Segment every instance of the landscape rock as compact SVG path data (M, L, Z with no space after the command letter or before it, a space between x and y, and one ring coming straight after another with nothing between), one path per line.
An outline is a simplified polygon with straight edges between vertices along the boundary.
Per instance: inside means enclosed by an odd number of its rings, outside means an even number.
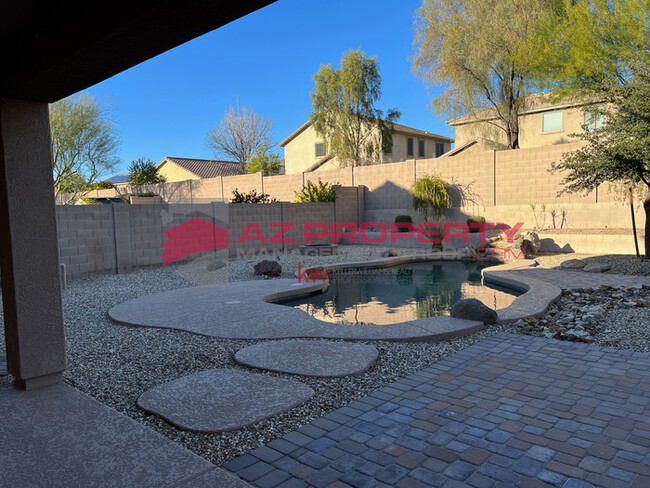
M568 259L570 260L563 261L560 265L561 268L566 269L580 269L585 268L587 264L583 261L580 259Z
M265 260L258 263L254 266L254 275L258 276L262 275L274 277L279 277L282 272L282 266L278 262L269 260Z
M585 266L584 265L583 271L588 272L597 273L601 273L610 270L611 266L607 264L603 263L592 263Z
M398 252L393 248L390 249L382 253L382 257L396 257L398 256Z
M279 340L265 342L241 349L235 355L235 361L243 365L270 371L317 377L337 377L356 374L366 371L379 355L377 349L370 345L346 342L336 342L320 340Z
M537 255L541 247L541 243L539 237L536 233L530 231L519 235L519 237L514 241L513 248L523 250L526 257L533 256Z
M147 391L138 398L137 405L143 410L159 415L183 430L198 432L222 432L241 428L290 409L310 399L315 394L311 388L297 380L281 378L229 369L214 369L195 373L155 387Z
M450 308L450 316L456 318L468 320L482 321L484 324L489 325L496 323L498 316L497 312L488 307L479 300L474 298L460 300Z

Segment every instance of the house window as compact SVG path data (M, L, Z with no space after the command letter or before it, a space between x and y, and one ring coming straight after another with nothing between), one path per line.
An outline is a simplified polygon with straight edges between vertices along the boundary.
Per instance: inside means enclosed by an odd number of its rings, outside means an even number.
M557 111L553 112L543 113L543 123L542 132L561 131L563 127L562 124L562 111Z
M318 158L326 156L327 151L326 144L323 142L319 143L315 143L315 152L316 158Z
M445 147L444 143L436 143L436 153L435 151L436 157L438 157L442 156L445 152Z
M413 156L414 154L414 142L413 138L408 138L407 141L407 156Z
M591 130L598 129L602 128L604 124L604 114L591 111L585 111L584 116L584 125L586 126L587 130Z
M425 141L423 140L419 140L418 143L418 156L422 158L426 157L425 156Z

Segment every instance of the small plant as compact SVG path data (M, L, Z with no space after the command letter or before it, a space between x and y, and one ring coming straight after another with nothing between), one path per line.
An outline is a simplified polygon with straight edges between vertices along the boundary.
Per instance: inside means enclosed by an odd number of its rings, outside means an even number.
M277 198L271 198L269 194L263 193L258 194L255 188L247 193L240 193L236 188L233 192L233 198L231 199L231 203L277 203Z
M473 223L485 223L486 221L485 217L481 216L472 216L468 218L466 222L469 227L469 231L475 233L479 231L479 229L475 227L471 227L472 222Z
M533 213L533 214L535 221L535 225L534 230L538 231L544 228L545 228L545 222L546 218L547 206L544 204L541 205L542 221L541 226L538 219L536 208L537 210L537 205L533 203L530 203L529 205Z
M435 175L424 175L414 181L413 185L410 192L412 196L412 205L415 210L423 214L426 221L431 217L441 217L444 211L448 209L451 205L451 185Z
M402 223L411 224L411 225L401 225L403 226L398 225L397 227L397 231L400 232L408 232L411 227L413 223L411 216L407 215L399 215L397 216L396 216L394 221L397 225L398 224Z
M296 196L296 203L327 202L334 202L336 199L336 190L339 185L335 185L322 182L319 177L318 183L316 184L311 181L308 181L306 186L304 186L300 192L294 192Z

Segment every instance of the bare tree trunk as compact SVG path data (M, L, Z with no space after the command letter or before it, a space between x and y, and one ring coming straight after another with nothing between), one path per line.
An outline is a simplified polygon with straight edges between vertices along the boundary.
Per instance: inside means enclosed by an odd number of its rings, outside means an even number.
M650 196L645 199L643 204L646 218L645 223L644 248L645 258L650 257Z

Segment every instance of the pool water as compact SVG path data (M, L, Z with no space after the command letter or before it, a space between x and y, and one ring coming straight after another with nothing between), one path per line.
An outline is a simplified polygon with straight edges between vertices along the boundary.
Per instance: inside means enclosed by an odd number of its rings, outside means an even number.
M390 268L371 268L352 270L348 272L332 272L329 277L330 285L328 291L310 296L283 302L281 304L301 309L318 319L334 323L359 325L388 324L449 314L450 307L458 300L475 297L494 310L509 306L518 294L513 291L482 284L481 270L490 265L481 263L449 262L430 262L404 265Z

